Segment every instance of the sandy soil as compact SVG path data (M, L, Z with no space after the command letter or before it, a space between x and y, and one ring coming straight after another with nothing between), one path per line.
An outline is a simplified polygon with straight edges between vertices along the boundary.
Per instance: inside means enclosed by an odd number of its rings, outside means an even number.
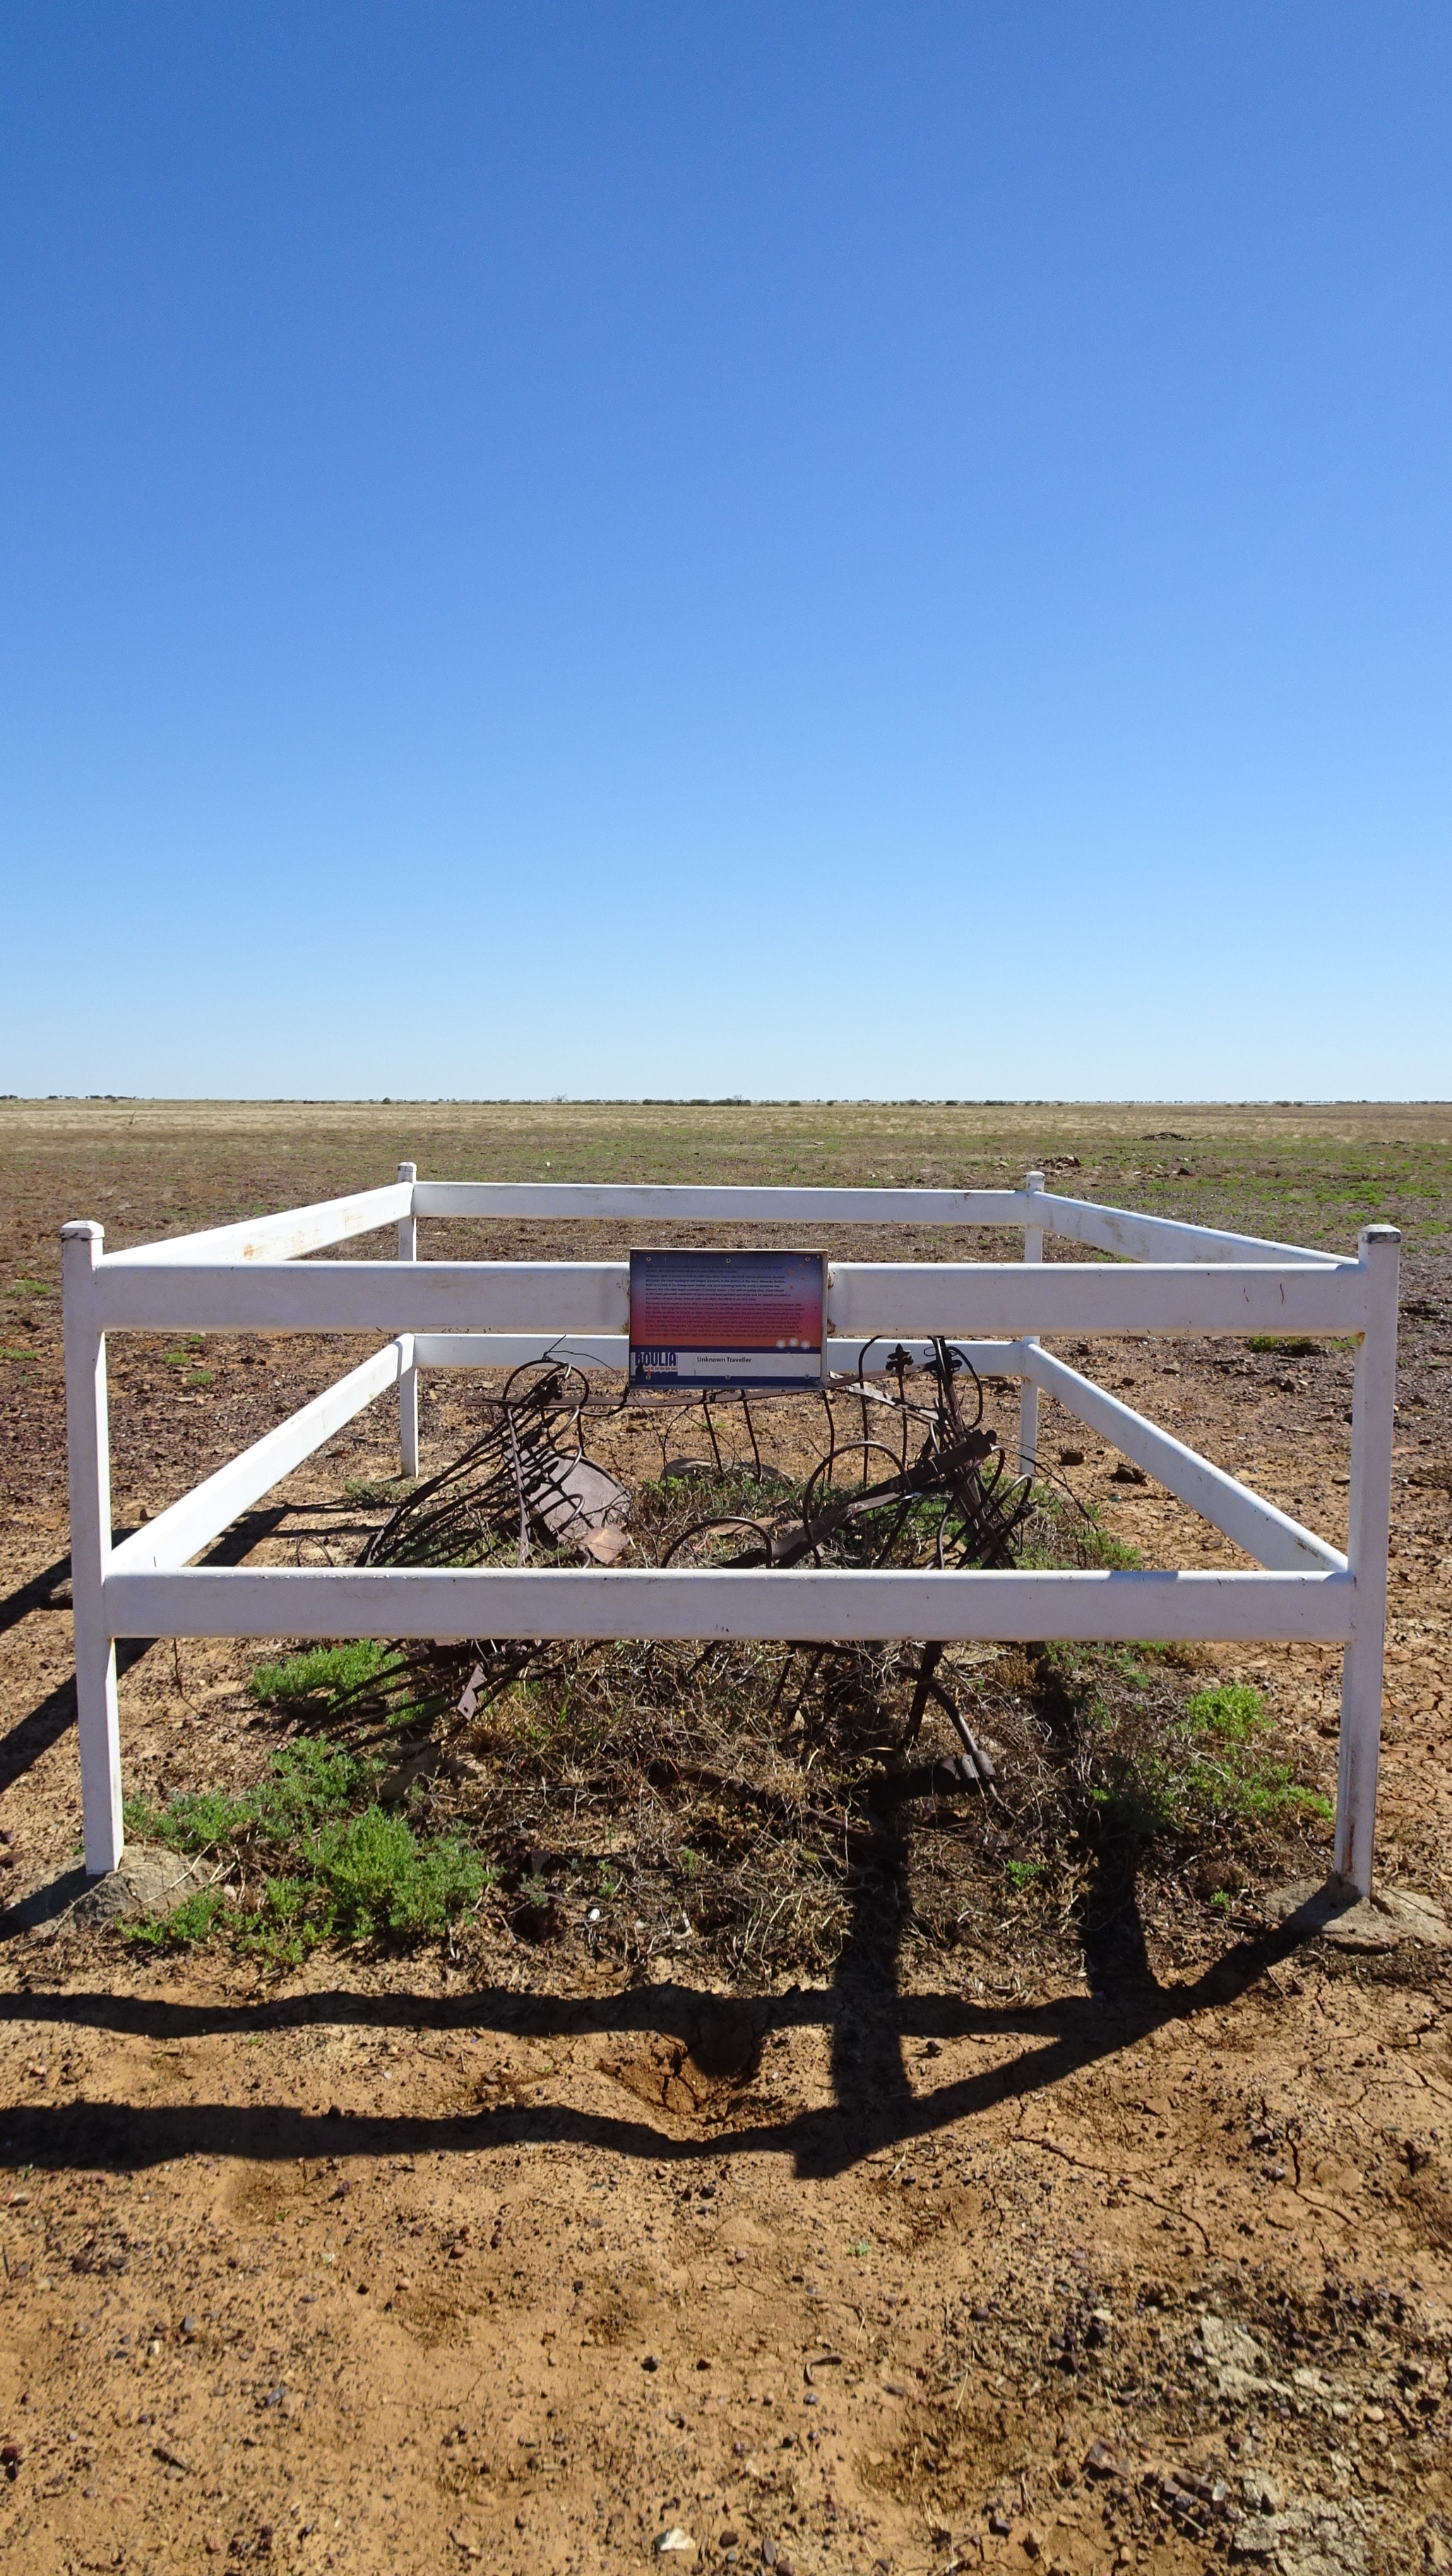
M79 1891L55 1229L70 1214L103 1217L114 1243L384 1177L401 1154L439 1172L987 1179L1056 1156L1071 1187L1341 1242L1366 1214L1397 1214L1408 1230L1381 1856L1387 1882L1452 1895L1452 1529L1446 1111L614 1111L0 1104L6 1147L0 1682L0 1850L13 1900L0 1922L0 2553L23 2572L266 2561L299 2569L627 2569L650 2560L820 2570L1195 2568L1215 2556L1302 2576L1443 2565L1452 2559L1452 2062L1446 1953L1411 1943L1359 1954L1275 1929L1253 1890L1223 1926L1192 1901L1146 1909L1110 1986L1021 1936L902 1941L888 1980L849 1948L830 1980L729 1994L684 1951L623 1964L570 1940L542 1953L499 1932L464 1957L323 1955L281 1984L213 1956L138 1964L113 1932L64 1911ZM1334 1536L1344 1513L1350 1358L1145 1344L1096 1349L1094 1371ZM210 1340L192 1359L140 1335L114 1350L117 1527L132 1525L346 1364L337 1345ZM121 1709L128 1781L160 1788L245 1774L260 1758L239 1648L159 1642L129 1657ZM1072 1476L1151 1563L1234 1561L1162 1493L1111 1481L1112 1457L1045 1407L1045 1447L1084 1450ZM1218 1657L1224 1675L1254 1679L1328 1780L1334 1771L1335 1661L1283 1650ZM278 1498L311 1507L392 1464L378 1407ZM306 1513L241 1533L259 1547L341 1544ZM425 1414L426 1454L444 1455L460 1426L443 1389Z

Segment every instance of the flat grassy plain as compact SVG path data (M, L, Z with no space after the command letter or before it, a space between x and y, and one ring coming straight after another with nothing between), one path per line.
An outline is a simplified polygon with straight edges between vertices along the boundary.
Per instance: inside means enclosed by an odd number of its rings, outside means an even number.
M1068 1177L1086 1194L1318 1243L1344 1240L1361 1223L1387 1219L1430 1242L1452 1222L1452 1110L1445 1104L1100 1105L1013 1103L200 1103L0 1102L0 1148L13 1183L6 1223L64 1184L70 1213L91 1213L116 1226L119 1241L375 1184L408 1158L429 1178L993 1186L1035 1164Z
M1202 2570L1235 2552L1290 2576L1391 2576L1446 2551L1452 2306L1452 2055L1445 1951L1350 1954L1274 1932L1257 1873L1132 1872L1110 1898L1067 1845L1059 1869L1012 1859L996 1877L844 1874L846 1937L827 1970L772 1960L737 1978L667 1915L647 1820L597 1901L629 1937L520 1938L492 1895L467 1938L323 1944L292 1972L208 1943L169 1955L59 1912L78 1824L68 1612L57 1227L93 1216L114 1246L382 1182L405 1157L435 1177L999 1184L1037 1163L1055 1189L1348 1250L1361 1223L1390 1218L1405 1234L1381 1868L1445 1906L1452 1891L1452 1107L1422 1105L140 1103L0 1102L0 1867L18 1899L0 1919L0 2435L20 2451L0 2489L0 2555L31 2576L82 2566L414 2569L629 2570L680 2527L698 2564L940 2576L949 2568ZM1344 1524L1349 1354L1283 1356L1193 1342L1096 1346L1090 1371L1335 1536ZM118 1525L155 1510L347 1364L337 1341L119 1336L112 1348ZM259 1798L297 1737L248 1690L257 1649L155 1640L127 1656L121 1713L128 1787L153 1802ZM1210 1656L1184 1690L1257 1695L1299 1780L1334 1782L1336 1658L1254 1649ZM1153 1563L1233 1561L1159 1490L1116 1483L1113 1455L1045 1406L1044 1442L1109 1532ZM397 1465L381 1406L283 1491L289 1514L263 1551L300 1562L345 1538L345 1497ZM982 1667L982 1706L997 1741L1055 1721L1054 1675L1009 1649ZM614 1250L624 1228L426 1227L424 1253ZM468 1413L442 1384L424 1410L425 1465L463 1445ZM434 1784L439 1828L467 1809L468 1782ZM966 1240L922 1233L917 1257L962 1255Z

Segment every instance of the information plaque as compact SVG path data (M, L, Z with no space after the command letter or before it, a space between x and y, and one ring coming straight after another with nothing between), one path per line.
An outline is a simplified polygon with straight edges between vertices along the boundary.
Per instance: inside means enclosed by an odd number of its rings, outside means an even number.
M629 1382L634 1388L653 1389L788 1391L819 1386L824 1382L826 1264L824 1255L794 1251L633 1250L629 1260Z

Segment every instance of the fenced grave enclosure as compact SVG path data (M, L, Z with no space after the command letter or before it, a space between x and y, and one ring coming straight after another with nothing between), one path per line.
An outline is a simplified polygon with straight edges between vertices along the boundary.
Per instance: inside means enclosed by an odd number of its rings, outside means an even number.
M142 1637L604 1640L1314 1642L1344 1649L1334 1871L1369 1894L1380 1744L1400 1238L1388 1225L1363 1229L1352 1259L1120 1210L1047 1192L1040 1172L1010 1190L691 1187L421 1181L406 1163L393 1184L344 1199L106 1255L101 1226L79 1221L61 1229L78 1722L87 1871L101 1875L120 1861L123 1836L115 1640ZM934 1362L948 1343L980 1378L1019 1381L1018 1474L1035 1470L1040 1390L1251 1557L1255 1570L1176 1572L801 1565L200 1567L190 1562L381 1393L397 1388L402 1472L417 1477L419 1372L511 1368L549 1359L624 1373L627 1357L627 1261L418 1260L420 1218L795 1225L827 1240L827 1366L834 1382ZM1356 1344L1346 1555L1046 1349L1042 1336L1188 1334L1349 1336ZM378 1332L389 1337L371 1357L119 1545L112 1545L106 1343L109 1331ZM833 1227L996 1227L1022 1233L1021 1261L830 1261ZM397 1226L397 1260L302 1259L385 1226ZM1048 1234L1112 1258L1043 1261Z

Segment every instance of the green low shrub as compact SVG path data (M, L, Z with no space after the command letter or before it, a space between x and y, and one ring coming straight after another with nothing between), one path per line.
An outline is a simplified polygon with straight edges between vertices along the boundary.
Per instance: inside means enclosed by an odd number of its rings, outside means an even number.
M333 1705L351 1696L366 1684L379 1678L389 1660L389 1651L381 1641L365 1639L334 1646L316 1646L276 1663L263 1663L256 1668L249 1684L250 1694L260 1703L286 1707L314 1699Z
M156 1950L185 1948L206 1941L217 1926L219 1917L228 1911L228 1901L222 1889L210 1887L198 1891L185 1899L168 1914L152 1916L130 1927L130 1938L136 1945Z
M125 1829L134 1838L159 1841L181 1851L198 1852L246 1837L280 1845L329 1817L347 1812L370 1794L384 1765L375 1757L358 1756L319 1737L301 1736L272 1754L268 1777L235 1798L220 1790L178 1792L159 1810L142 1798L126 1802Z
M403 1816L373 1805L356 1818L325 1827L316 1839L316 1877L326 1892L329 1911L328 1929L350 1940L389 1936L425 1937L442 1931L450 1920L479 1897L490 1875L476 1855L451 1838L420 1842Z
M273 1753L266 1778L235 1798L221 1791L180 1791L161 1809L133 1800L126 1811L127 1832L191 1852L232 1846L240 1858L250 1849L274 1855L283 1866L264 1878L261 1899L243 1913L216 1887L189 1898L172 1914L135 1926L130 1937L146 1948L178 1947L207 1938L227 1914L240 1944L282 1965L297 1963L309 1947L324 1939L408 1941L435 1937L476 1901L496 1876L466 1844L449 1836L420 1841L403 1814L382 1809L374 1794L383 1763L316 1737L300 1737Z
M1162 1745L1109 1755L1090 1794L1106 1830L1146 1841L1183 1832L1259 1824L1281 1826L1302 1817L1330 1818L1334 1807L1323 1794L1295 1779L1288 1763L1274 1758L1259 1742L1272 1723L1258 1690L1244 1685L1224 1685L1195 1694L1166 1730Z

